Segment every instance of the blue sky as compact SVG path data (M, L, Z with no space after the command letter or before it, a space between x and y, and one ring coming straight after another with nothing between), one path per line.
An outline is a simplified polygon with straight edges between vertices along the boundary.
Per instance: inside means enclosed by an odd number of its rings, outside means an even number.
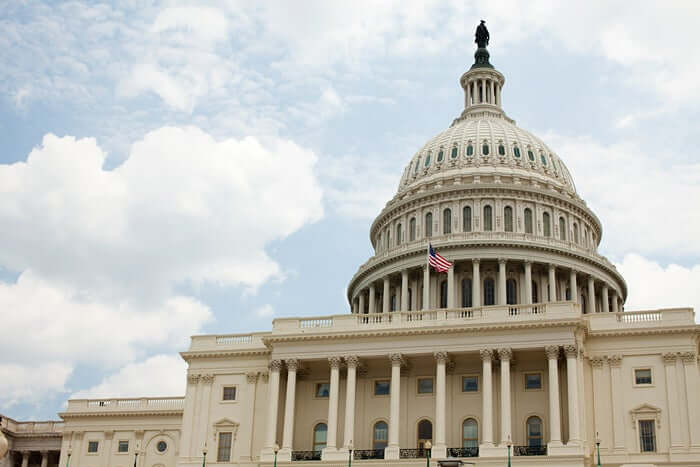
M604 222L601 251L620 267L630 288L627 310L700 305L700 208L700 166L697 155L700 74L700 5L696 2L412 2L269 2L205 1L41 2L30 0L0 5L0 141L0 321L0 412L18 418L54 418L68 397L176 395L184 391L184 364L176 353L186 348L190 334L269 330L273 317L346 313L345 284L370 254L369 223L395 191L401 173L415 151L462 112L463 96L457 79L472 64L474 28L483 17L491 32L491 61L506 77L502 106L519 125L543 138L568 164L581 195Z

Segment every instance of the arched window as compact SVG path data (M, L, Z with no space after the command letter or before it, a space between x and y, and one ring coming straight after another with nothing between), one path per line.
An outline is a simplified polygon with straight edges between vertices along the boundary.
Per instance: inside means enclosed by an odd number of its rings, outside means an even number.
M474 151L473 146L470 144L469 144L466 151L466 155L468 156L472 156Z
M414 169L414 174L417 174L420 166L420 157L417 158Z
M378 237L377 245L377 249L380 250L381 250L383 245L382 240L382 234L380 233Z
M432 445L432 423L428 420L423 419L418 424L418 429L417 446L419 449L423 449L427 441L430 441Z
M395 239L396 245L400 245L402 241L402 226L399 222L396 227L396 232Z
M540 155L542 164L543 166L547 166L547 161L545 155L541 153Z
M462 303L462 307L467 308L472 307L472 279L464 279L461 281Z
M313 440L313 451L322 451L326 447L327 439L327 425L324 423L319 423L314 427Z
M527 419L527 445L530 447L538 447L542 446L543 436L543 431L542 422L540 418L536 416L532 416Z
M451 209L447 208L443 210L443 234L450 234L451 232Z
M478 436L478 425L476 420L472 418L468 418L463 423L463 448L474 448L478 447L479 443Z
M442 162L444 155L444 153L442 149L441 149L438 154L437 160L438 162Z
M583 241L584 239L584 244L587 248L589 241L589 233L588 228L585 228L584 231L584 236Z
M513 211L512 207L508 206L507 205L504 209L504 230L507 232L513 232Z
M430 160L431 156L432 155L428 154L425 159L424 166L424 167L428 167L430 164Z
M447 308L448 295L447 291L448 293L447 281L445 280L440 283L440 307L443 308Z
M579 233L578 224L574 222L573 227L574 242L577 244L579 243Z
M505 146L504 148L503 144L499 144L498 149L499 156L500 155L505 155Z
M489 145L485 143L482 146L482 155L486 156L487 155L489 154Z
M492 216L492 209L490 205L486 205L483 209L483 218L484 231L492 231L493 229Z
M533 224L532 211L529 207L524 210L524 215L525 231L526 233L531 234L533 233Z
M373 429L373 449L377 450L381 450L386 448L388 444L388 425L385 421L380 421L375 423Z
M417 218L413 217L410 219L409 226L409 235L410 241L415 241L416 237L416 219Z
M495 305L495 287L494 280L490 278L484 279L484 305Z
M538 288L537 283L534 281L532 281L532 302L535 303L539 303Z
M506 281L506 292L507 304L517 304L517 285L516 280L511 278Z
M560 216L559 221L559 235L561 240L566 240L566 222L564 218Z
M455 147L453 147L451 154L452 159L456 159L458 155L458 149L455 145Z
M514 156L517 158L520 158L521 156L520 151L518 146L514 146L513 149Z
M391 245L391 231L387 229L385 237L386 237L386 248L388 249Z
M472 211L470 206L465 206L463 209L463 231L466 232L471 232L472 230Z
M430 212L426 214L425 219L425 237L429 238L432 237L432 222L433 224L432 217L432 212L431 214Z
M530 150L528 148L528 157L530 161L535 161L534 153Z
M543 212L543 233L545 237L549 237L551 236L551 232L550 217L549 213L545 212L544 214Z

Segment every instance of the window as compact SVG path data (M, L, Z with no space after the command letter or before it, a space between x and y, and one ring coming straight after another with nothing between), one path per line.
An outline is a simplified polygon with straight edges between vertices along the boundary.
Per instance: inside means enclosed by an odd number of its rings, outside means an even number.
M532 210L529 208L525 208L524 213L525 233L532 234L533 232L533 223Z
M458 155L458 149L457 147L453 147L451 154L452 159L456 159Z
M413 217L410 219L409 226L409 235L410 241L415 241L416 237L416 219L417 218Z
M494 280L490 278L484 279L484 305L488 306L489 305L495 305L495 291Z
M447 208L443 210L443 234L450 234L451 232L451 209Z
M525 381L525 390L537 390L542 389L541 373L527 373L524 375Z
M505 155L505 146L504 148L503 144L499 144L498 149L499 156L500 155Z
M379 396L389 395L390 393L390 381L386 381L382 380L383 381L375 381L374 395Z
M375 424L373 430L373 449L380 450L386 448L388 444L388 425L385 421L380 421Z
M550 217L549 213L545 212L544 214L543 212L543 233L545 237L549 237L551 236L551 232Z
M463 231L466 232L471 232L472 228L472 211L470 206L465 206L463 209Z
M462 379L462 392L478 392L478 376L464 376Z
M534 281L532 281L532 302L535 303L539 303L538 288L537 283Z
M506 294L507 304L517 304L517 284L515 279L509 278L506 282Z
M639 423L640 447L640 452L656 452L655 431L655 420L640 420Z
M430 154L428 154L425 159L424 166L427 167L430 165Z
M127 453L129 450L129 441L127 440L120 440L118 443L118 448L117 452L122 453Z
M418 433L417 446L419 449L423 449L427 441L430 441L432 444L432 423L428 420L421 420L418 425Z
M313 451L317 452L322 450L326 447L327 437L327 425L324 423L319 423L314 427L313 442Z
M426 214L425 219L425 236L428 238L432 237L432 212L431 214L430 212Z
M560 239L562 240L566 240L566 222L564 218L560 216L559 221L559 229Z
M466 151L466 155L468 156L472 156L474 151L473 146L470 144L469 144Z
M160 440L156 445L156 450L160 453L164 453L167 449L168 446L166 441Z
M410 287L408 290L408 310L410 310L414 307L413 306L412 290Z
M517 158L520 158L521 156L519 148L520 147L514 146L513 149L514 156Z
M478 426L477 422L473 418L469 418L463 422L463 448L474 448L478 447L479 443L478 436Z
M90 453L98 453L99 443L98 441L89 441L88 443L88 447L87 452Z
M651 369L635 369L635 385L648 385L652 384L652 376Z
M231 458L232 434L231 432L219 432L218 437L217 462L229 462Z
M437 161L441 163L444 157L444 153L442 149L441 149L438 154Z
M483 210L484 224L484 231L492 231L493 229L492 218L492 209L490 205L486 205Z
M512 207L508 206L507 205L504 209L504 230L507 232L513 232L513 211Z
M547 166L547 161L545 155L541 153L540 155L542 164L543 166Z
M532 151L528 149L528 156L529 160L534 162L535 160L534 155Z
M574 222L573 227L574 242L578 244L579 242L579 235L578 224Z
M318 398L327 398L329 397L330 387L330 383L326 382L321 382L323 383L317 383L316 386L315 397Z
M433 378L418 378L417 384L417 388L418 394L433 394L433 385L434 383Z
M414 174L417 174L419 169L420 163L420 156L416 161L415 167L414 170Z
M468 308L473 306L472 301L472 279L463 279L461 283L462 301L462 307Z
M527 419L527 445L530 447L538 447L542 446L543 431L542 428L542 422L540 418L536 416L532 416Z
M483 144L482 147L482 155L487 156L489 153L489 145L487 144Z
M227 401L232 401L236 400L236 389L238 389L234 386L230 386L232 387L223 387L223 389L222 400Z
M447 281L442 281L440 284L440 307L443 308L447 308L448 289L447 285Z
M396 235L395 237L396 245L400 245L402 240L402 226L399 222L396 227Z
M386 240L386 248L388 249L391 245L391 231L387 229L385 236Z

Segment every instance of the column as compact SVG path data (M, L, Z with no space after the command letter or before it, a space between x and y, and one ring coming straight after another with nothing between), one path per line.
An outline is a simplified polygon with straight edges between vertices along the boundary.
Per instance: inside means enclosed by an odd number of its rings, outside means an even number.
M102 466L106 467L110 467L110 464L114 431L110 430L104 432L104 453L106 453L102 460ZM47 467L48 455L48 451L41 451L42 457L41 467Z
M283 460L291 460L291 453L293 446L295 407L296 375L299 363L297 359L286 359L285 363L287 367L287 379L286 396L284 420L283 431L283 440L281 454Z
M614 446L615 451L625 452L625 445L624 428L626 421L623 404L623 391L619 389L622 387L622 378L621 371L622 355L609 355L608 360L610 371L612 399L612 411Z
M612 306L612 310L610 310L614 313L616 313L619 311L618 306L618 299L616 290L613 289L611 293L612 293L612 301L611 299Z
M429 309L430 299L430 267L426 264L424 267L423 291L423 296L422 309L425 310Z
M512 441L511 426L512 428L511 417L511 399L510 376L510 363L512 356L512 350L509 348L502 348L498 350L501 366L501 436L500 443L502 447L505 447L507 442Z
M689 437L691 450L700 450L700 425L698 421L700 418L700 401L697 396L697 392L700 385L697 362L697 355L693 352L682 352L680 356L683 364L685 376L685 388L688 406L687 408L689 423Z
M385 459L399 459L399 443L400 413L400 371L403 360L402 354L396 353L389 356L392 365L391 372L390 401L389 439L388 446L385 451Z
M530 261L525 261L524 266L525 276L524 280L525 300L525 304L532 304L532 265Z
M40 451L42 457L41 460L41 467L47 467L48 463L48 456L49 452L47 450L44 450ZM111 448L110 450L106 450L104 451L108 454L104 457L107 457L107 463L109 463L109 459L111 456ZM111 442L111 437L109 439Z
M435 427L432 456L436 458L447 458L446 443L446 366L448 358L447 352L440 351L433 353L437 363L436 372L435 417Z
M28 463L30 454L30 451L22 451L22 456L21 467L28 467Z
M455 267L454 264L448 269L447 286L447 308L452 310L455 306L455 286L454 269Z
M472 262L473 267L472 284L472 307L481 307L481 296L480 263L480 259L473 259Z
M409 287L408 282L408 270L406 269L402 271L401 295L401 311L408 311L409 306L408 297L409 293L408 291Z
M334 356L329 358L330 370L330 385L327 433L327 443L323 453L325 458L326 451L337 451L337 438L339 391L339 370L342 358Z
M496 103L500 108L501 104L501 86L502 85L498 84L496 90Z
M359 313L361 314L365 313L365 295L364 290L362 290L359 295Z
M578 380L577 376L578 372L577 363L578 349L576 345L566 345L564 349L567 361L567 378L568 400L569 436L568 445L580 445L580 428L578 404ZM621 386L616 388L619 390Z
M578 302L577 279L577 273L576 271L572 269L570 273L570 288L571 300L574 304Z
M548 271L548 278L549 298L549 302L553 302L557 301L556 286L556 270L555 265L551 264L550 263Z
M480 80L481 86L481 97L480 101L481 103L485 103L486 101L486 95L485 80L481 79L483 80Z
M498 270L498 298L497 305L506 305L507 301L506 284L506 259L500 258L498 261L499 265Z
M676 372L676 362L678 355L675 353L664 353L663 358L665 370L667 403L669 408L669 420L672 420L669 424L671 438L670 449L682 447L683 443L680 428L680 414L679 401ZM697 389L696 396L697 398Z
M359 364L359 359L355 356L344 357L347 365L346 397L344 435L344 446L347 450L353 442L355 415L356 372Z
M561 437L560 403L559 392L558 361L559 355L559 346L546 346L545 350L548 360L549 409L550 439L549 446L562 446Z
M353 299L352 306L352 313L354 314L358 314L359 307L358 304L358 299L357 297Z
M490 80L490 103L495 105L496 102L495 97L495 90L494 81L492 80Z
M413 277L415 278L411 282L411 299L409 305L410 311L418 311L418 291L419 281L417 277Z
M589 275L587 281L587 291L588 289L586 307L587 308L586 313L591 314L595 313L595 291L594 278Z
M592 396L594 411L594 432L599 434L601 441L601 449L608 449L612 447L613 434L609 421L612 416L612 408L609 389L609 381L605 377L603 369L605 358L601 356L594 356L589 358L592 369L592 382L594 390Z
M472 83L470 82L468 82L466 88L466 95L465 108L469 108L471 105L471 87Z
M383 305L382 310L384 314L390 312L390 282L389 277L385 277L383 281L383 296L382 294L383 301Z
M603 284L601 290L602 311L606 313L610 311L609 309L608 292L608 286L605 284Z
M482 441L481 446L486 447L493 447L493 401L492 378L492 366L493 352L489 349L481 349L480 354L482 361L482 403L483 409L482 420Z
M279 390L280 370L282 366L281 360L272 360L269 365L268 394L268 412L267 429L265 447L265 451L268 456L273 453L273 448L276 442L279 395Z
M215 377L213 374L202 374L200 377L201 394L200 403L198 411L199 425L195 443L194 453L201 452L201 449L205 446L210 428L209 418L211 395L212 388Z
M376 287L374 283L370 285L369 290L369 302L368 306L370 314L375 313L376 301Z

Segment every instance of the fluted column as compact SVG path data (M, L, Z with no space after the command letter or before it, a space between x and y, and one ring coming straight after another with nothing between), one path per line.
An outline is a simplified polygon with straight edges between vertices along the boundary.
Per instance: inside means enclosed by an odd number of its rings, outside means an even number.
M615 451L623 452L625 449L625 413L623 401L623 392L618 388L622 387L622 376L621 372L622 356L618 354L608 356L608 362L610 370L610 374L612 398L612 412L614 447Z
M364 290L362 290L359 295L359 313L361 314L365 313L365 308L366 310L365 303L365 294Z
M524 280L525 284L524 283L525 291L525 304L532 304L532 263L529 261L525 261L524 266L525 276Z
M489 99L491 104L495 105L496 101L495 100L495 92L494 81L492 80L490 80L490 99Z
M383 304L382 311L387 314L390 310L390 281L388 277L383 278L383 291L382 298Z
M401 354L396 353L389 356L391 363L390 408L389 431L389 435L388 446L385 451L385 459L399 459L399 453L400 403L400 371L403 360Z
M573 345L566 345L564 349L567 361L567 378L568 400L569 436L569 440L568 444L575 445L580 444L580 426L578 404L578 380L577 376L578 372L577 364L578 350L577 346Z
M612 300L611 298L612 310L610 310L614 313L616 313L619 311L618 306L618 300L617 293L615 289L613 289L611 293L612 293Z
M593 276L589 275L587 279L587 286L588 294L586 306L587 310L585 311L589 314L595 313L595 289L594 280Z
M700 449L700 424L696 421L700 420L700 400L697 395L700 386L697 355L693 352L682 352L680 356L683 364L685 376L685 388L687 401L688 405L687 409L689 422L689 437L691 449Z
M472 282L472 307L481 307L481 291L480 268L480 259L473 259L472 262L473 269Z
M481 103L485 103L486 101L486 94L485 81L483 78L481 81L480 79L481 87L481 97L480 101Z
M40 451L42 457L41 458L41 467L47 467L48 465L48 457L49 451L45 450L41 450L43 451ZM106 456L107 458L106 462L109 463L109 458L111 458L111 449L105 449L105 450L107 454ZM110 441L110 446L112 437L108 438Z
M330 370L330 387L328 412L327 441L325 451L335 451L337 446L338 407L339 401L339 370L341 362L341 358L336 356L329 358Z
M402 278L401 287L401 311L408 311L409 305L409 300L408 302L409 296L409 283L408 285L409 279L408 270L404 269L401 274Z
M372 283L369 288L369 305L368 303L369 313L371 314L376 312L376 287L374 283Z
M506 259L500 258L498 261L499 266L498 269L498 305L504 305L507 303L506 282Z
M676 362L678 355L675 353L664 353L663 358L665 370L667 403L669 408L669 418L671 421L669 424L671 438L670 441L671 448L677 448L683 445L680 429L680 419L679 396L677 385L676 366ZM697 389L696 396L697 398Z
M493 352L489 349L481 349L480 354L482 361L482 400L483 412L482 416L483 420L482 437L482 441L481 446L488 447L493 447L493 400L492 377L492 366Z
M447 308L451 309L455 307L455 284L454 269L455 267L454 264L448 269L447 286Z
M556 286L556 270L555 265L551 264L550 263L548 271L548 278L549 300L551 303L557 301Z
M579 302L578 301L577 280L577 271L576 271L572 269L570 273L570 287L571 301L575 303ZM584 311L586 310L581 310Z
M432 456L436 458L442 458L446 457L446 388L446 365L448 358L447 352L434 352L437 365L436 370L436 379L435 412L435 431Z
M294 425L295 411L295 401L296 377L298 366L298 359L289 359L285 361L287 368L287 380L286 395L285 410L283 430L283 442L281 454L283 459L291 456L291 452L293 448Z
M346 397L344 435L344 446L347 450L353 442L355 416L356 382L356 373L359 363L359 359L355 356L349 356L345 358L347 366Z
M510 362L512 358L512 350L509 348L502 348L498 350L501 366L501 438L500 442L501 446L505 446L508 441L512 439L511 403L510 372Z
M424 267L423 291L423 296L422 309L425 310L429 309L430 305L430 267L426 264Z
M559 350L559 346L546 346L545 350L548 360L548 365L549 407L550 429L550 446L561 446L561 428L560 409L559 386L558 366Z
M608 286L604 283L601 288L602 311L606 313L609 312L608 290Z
M469 108L471 104L471 82L468 82L466 86L465 87L465 108Z
M21 467L28 467L28 463L30 454L30 451L22 451L22 456Z
M358 298L354 298L352 304L352 313L354 314L358 314L359 307L358 304L359 299Z

